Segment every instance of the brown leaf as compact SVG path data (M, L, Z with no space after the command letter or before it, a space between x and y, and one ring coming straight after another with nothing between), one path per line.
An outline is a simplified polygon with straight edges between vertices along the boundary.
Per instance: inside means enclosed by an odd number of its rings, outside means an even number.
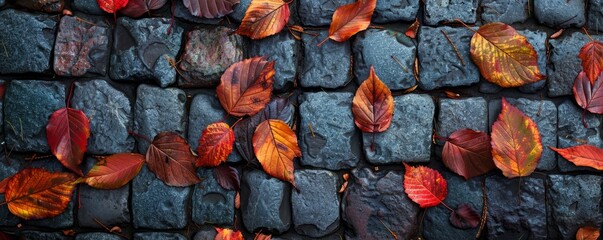
M393 116L394 108L394 101L390 90L378 77L375 73L373 68L371 65L369 76L360 86L357 90L353 100L352 113L353 111L354 121L357 127L364 132L372 133L385 131L390 125Z
M552 150L556 152L564 158L573 163L577 166L581 166L590 167L599 170L603 170L603 149L590 145L580 145L563 149L548 147Z
M161 132L155 136L146 153L146 160L149 170L155 173L156 176L169 186L174 186L181 187L193 185L201 181L196 174L194 165L196 158L190 149L189 145L184 138L175 133L169 132Z
M199 140L199 144L197 150L199 156L195 167L215 167L226 161L233 149L234 139L235 141L234 133L228 124L221 122L209 124L203 132Z
M404 34L410 38L415 39L420 26L420 22L419 21L417 17L414 22L408 28Z
M457 99L461 97L460 94L447 90L444 91L444 92L448 98L455 99Z
M492 155L491 140L487 133L476 131L469 129L460 129L451 134L444 145L442 155L442 161L449 169L465 178L466 180L476 176L481 175L495 168L494 162L492 160Z
M329 30L329 38L338 42L344 42L355 34L368 28L370 24L372 15L376 5L376 0L357 0L356 2L338 7L335 11L332 20Z
M582 62L583 71L586 72L588 78L593 86L596 80L599 76L603 70L603 43L596 41L590 41L582 47L578 55Z
M224 16L232 12L234 5L239 4L240 0L183 0L185 7L188 8L191 14L198 17L209 18L219 18Z
M213 175L216 180L221 187L227 190L232 190L239 191L240 189L240 179L238 171L234 168L230 166L223 164L213 169Z
M576 240L596 240L598 239L600 234L599 229L594 227L588 226L584 226L579 228L576 234Z
M280 120L270 119L259 124L254 134L253 139L254 152L256 156L266 173L273 177L289 182L295 187L294 176L293 174L294 170L293 161L295 157L300 157L301 155L296 136L292 129L284 122Z
M248 8L242 21L239 27L236 31L237 34L247 36L255 40L264 38L280 32L287 23L289 19L290 12L288 3L281 0L253 0Z
M450 220L451 224L457 228L462 229L470 229L475 228L481 223L481 217L469 204L465 203L460 205L459 205L457 209L451 212L449 220Z

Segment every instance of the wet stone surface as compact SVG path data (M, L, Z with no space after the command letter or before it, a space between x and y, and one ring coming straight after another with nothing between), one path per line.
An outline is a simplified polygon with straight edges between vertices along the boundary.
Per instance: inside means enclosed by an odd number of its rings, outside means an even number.
M75 240L121 240L122 238L117 235L108 233L94 232L92 233L88 233L80 234L76 235Z
M593 145L599 147L603 147L603 140L601 136L601 117L589 113L585 113L584 120L586 124L586 128L582 122L582 114L583 110L576 106L574 102L567 100L559 105L558 110L558 130L557 134L558 138L558 148L565 148L585 144ZM563 172L582 170L591 171L597 171L587 167L578 167L574 164L566 160L562 157L558 157L558 163L559 169Z
M386 0L382 1L378 1L373 15L372 21L376 23L385 23L401 21L414 21L416 16L419 9L419 4L420 0Z
M320 31L316 37L308 34L302 34L304 51L303 66L300 75L300 82L302 87L340 88L344 86L352 80L351 68L352 63L350 42L348 41L341 43L333 41L328 41L319 47L315 46L328 36L328 31Z
M134 234L134 240L153 240L160 239L179 240L187 240L187 238L183 235L177 233L157 232L147 232L143 233L138 233Z
M425 18L424 20L426 25L437 25L444 22L453 22L457 18L466 23L475 23L477 16L478 0L448 0L444 1L426 1L424 10Z
M438 125L439 123L437 134L442 137L447 137L454 132L461 129L468 128L478 131L487 132L488 130L488 108L487 103L482 97L473 97L475 98L457 99L440 99Z
M242 220L246 229L251 232L262 229L267 229L262 232L277 234L287 231L291 225L290 191L289 183L283 182L275 178L270 177L262 171L256 170L244 172L241 190L241 200L246 199L246 201L241 201Z
M71 7L75 10L83 12L88 14L101 15L105 14L105 12L101 9L100 8L96 0L73 0L72 4L71 2Z
M591 31L597 31L603 33L603 0L589 0L588 14L588 18L587 26L590 32Z
M546 32L538 30L519 30L518 32L522 35L526 37L528 41L534 48L537 53L538 57L538 67L541 73L546 76L547 74L547 51L546 40L547 36ZM527 93L534 93L541 89L545 87L546 81L546 77L545 79L519 87L518 89L522 92Z
M274 90L278 92L287 90L292 87L298 71L297 70L300 62L301 56L299 56L301 48L301 43L293 38L291 34L287 31L284 31L280 33L260 40L253 41L251 42L248 54L249 57L262 56L268 57L268 60L274 60L275 62Z
M240 0L238 4L233 7L233 12L228 15L231 18L237 21L237 22L241 22L244 17L246 11L251 3L252 0Z
M21 238L29 240L50 240L48 239L57 240L67 240L71 238L69 237L68 237L59 232L48 232L34 231L28 230L30 231L23 231L21 234Z
M502 22L508 24L518 23L526 21L529 17L529 13L528 0L483 0L480 2L480 6L482 9L481 17L483 21L490 22Z
M30 9L31 10L44 12L51 13L60 13L63 9L65 5L65 0L21 0L17 1L13 1L18 6Z
M299 5L299 14L300 20L303 25L312 26L329 26L331 22L334 13L337 7L355 2L352 0L300 0Z
M299 191L292 190L291 197L293 224L296 232L313 238L322 237L331 233L339 227L340 217L339 208L338 185L338 177L335 173L324 170L302 170L295 172L295 182Z
M585 24L586 20L585 8L585 0L534 0L534 14L539 23L547 26L556 28L581 27Z
M213 173L213 169L205 169L199 168L197 171L198 175L203 181L195 185L192 197L192 219L195 223L203 225L204 224L232 226L234 224L235 212L234 205L235 191L230 191L225 189L220 186L214 177Z

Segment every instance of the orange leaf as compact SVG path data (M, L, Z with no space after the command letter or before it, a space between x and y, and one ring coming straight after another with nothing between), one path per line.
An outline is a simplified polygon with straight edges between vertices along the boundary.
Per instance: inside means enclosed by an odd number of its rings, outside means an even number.
M242 240L244 239L242 233L239 231L229 229L225 228L221 228L215 227L216 231L218 232L214 239L215 240Z
M262 233L256 233L255 238L254 236L254 240L271 240L271 235L266 235Z
M66 209L75 185L76 176L73 173L49 172L43 169L33 168L26 168L11 177L6 187L5 198L10 212L17 216L27 220L36 219L48 218L56 216L60 214Z
M267 62L264 57L255 57L235 63L228 68L221 77L221 82L216 90L219 101L228 114L235 116L253 115L263 109L270 100L273 86L273 78L275 73L274 66L274 61Z
M199 140L199 144L197 151L199 157L196 163L196 167L215 167L226 161L233 149L234 139L235 141L234 133L228 124L221 122L211 124L204 130L200 139Z
M599 75L598 79L592 84L584 71L581 71L575 80L573 87L573 91L574 97L578 105L584 109L592 113L599 114L603 114L603 74Z
M136 176L141 169L144 162L144 156L136 153L118 153L99 160L87 174L84 178L84 182L93 188L102 189L118 189L125 185Z
M524 114L518 109L507 102L505 98L502 98L502 110L492 128L491 136L492 140L492 153L496 167L502 170L503 174L508 178L520 177L529 175L535 170L542 153L541 137L535 122Z
M461 129L451 134L444 145L442 155L442 160L445 165L454 172L462 176L466 179L469 179L475 176L481 175L495 168L495 166L492 160L491 140L487 133L476 131L469 129Z
M11 177L8 177L4 179L5 180L0 181L0 194L4 194L6 190L6 188Z
M417 17L416 20L408 27L406 33L405 31L405 35L409 37L410 38L415 39L416 37L416 35L420 26L420 23Z
M46 127L47 141L52 153L56 156L63 166L80 175L83 175L79 166L83 159L83 157L87 147L87 141L90 135L89 121L85 114L80 110L69 108L61 108L52 114Z
M287 23L289 19L290 12L288 3L281 0L252 0L239 27L235 32L238 34L247 36L255 40L264 38L280 32Z
M355 34L368 28L370 24L372 15L376 5L376 0L359 0L354 3L341 6L335 10L329 30L329 38L338 42L344 42Z
M108 13L115 13L119 10L127 5L128 1L129 0L97 0L97 2L100 8L104 11Z
M576 240L596 240L598 239L600 234L599 229L590 226L586 226L584 227L580 227L577 232L576 235Z
M596 80L599 76L603 69L603 43L596 41L590 41L582 47L578 55L582 62L583 71L587 73L588 78L593 86Z
M512 27L503 23L495 22L481 26L473 36L471 42L470 51L472 60L476 64L480 71L482 76L487 80L502 87L516 87L538 81L546 77L540 73L538 66L538 60L537 53L525 37L521 35Z
M563 149L548 147L559 154L564 158L578 166L584 166L594 168L598 170L603 170L603 149L590 145L580 145Z
M404 189L408 197L423 208L432 207L441 203L447 197L447 185L446 181L438 171L424 166L413 167L404 163L406 171L404 177Z
M353 112L355 124L364 132L368 132L372 133L385 131L390 125L393 116L394 106L394 101L390 90L378 77L375 73L373 68L371 65L369 76L360 86L357 90L353 100L352 112Z
M194 165L196 158L190 149L189 145L184 138L175 133L169 132L162 132L156 135L148 149L146 155L146 161L150 170L156 174L156 176L168 185L182 187L192 185L201 181L196 174Z
M281 120L269 119L260 123L256 129L252 140L255 154L258 160L267 174L284 181L290 182L295 187L293 172L294 170L293 162L293 158L302 156L299 148L296 135L293 131L286 123Z

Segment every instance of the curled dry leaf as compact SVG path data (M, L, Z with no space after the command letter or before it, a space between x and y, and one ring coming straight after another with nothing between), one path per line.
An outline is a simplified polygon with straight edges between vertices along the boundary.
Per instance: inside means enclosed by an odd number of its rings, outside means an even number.
M576 234L576 240L596 240L598 239L600 234L599 229L594 227L589 226L585 226L579 228Z
M451 134L444 145L442 155L442 160L445 165L454 172L462 176L467 179L486 173L495 168L494 162L492 160L491 140L487 133L476 131L469 129L460 129Z
M373 13L376 6L376 0L357 0L356 2L338 7L335 11L330 25L328 38L338 42L344 42L357 33L366 29L367 29L370 24Z
M405 35L409 37L410 38L415 39L420 26L420 23L417 17L414 22L408 27L405 33Z
M498 167L507 178L521 177L530 175L535 170L542 153L541 137L535 122L524 114L518 109L507 102L505 98L502 98L502 110L492 128L491 136L492 140L492 153L496 167Z
M237 34L247 36L255 40L264 38L280 32L287 23L289 19L290 12L288 2L284 2L283 0L253 0L248 8L242 21L239 27L236 31Z
M82 172L79 166L81 163L87 147L87 141L90 135L89 121L85 114L80 110L69 108L61 108L52 114L46 127L47 141L52 153L61 163L65 167L81 176Z
M589 167L599 170L603 170L603 149L590 145L581 145L562 149L550 147L549 148L556 152L564 158L578 166L582 166Z
M129 0L126 6L120 10L120 13L126 16L137 18L145 14L150 12L151 10L155 10L159 9L164 6L167 2L167 0Z
M459 205L457 209L451 212L449 219L452 225L460 229L471 229L476 227L481 223L481 218L479 214L468 204L464 203L464 204Z
M221 77L221 83L216 89L218 98L221 104L228 114L235 116L253 115L263 109L270 100L273 87L273 78L275 73L274 66L274 61L266 61L264 57L255 57L235 63L228 68Z
M235 202L234 200L235 208L236 209L240 209L240 192L236 192L235 197Z
M85 183L94 188L101 189L117 189L123 187L137 175L141 169L145 159L143 155L135 153L118 153L99 160L86 175L83 180Z
M266 173L273 177L289 182L295 187L294 176L294 170L293 161L295 157L300 157L301 153L295 133L283 120L269 119L259 124L253 136L253 145L255 154Z
M493 22L482 26L476 31L471 40L470 54L473 61L479 69L483 77L487 80L502 87L517 87L538 81L544 78L538 67L538 60L537 53L525 37L521 35L512 27L503 23Z
M97 2L100 8L104 11L108 13L115 13L119 10L126 6L128 4L128 0L97 0Z
M404 163L405 169L406 169L404 177L404 191L412 201L420 205L421 208L433 207L441 203L447 197L447 185L446 181L438 171L424 166L413 167Z
M447 97L453 99L457 99L461 97L462 96L458 93L452 91L446 90L444 92Z
M244 240L242 233L240 231L224 228L220 228L216 227L217 234L214 239L215 240Z
M337 192L339 193L343 193L347 188L347 187L349 180L349 175L348 173L344 173L343 176L344 182L341 187L339 191Z
M76 177L73 173L50 172L43 169L33 168L26 168L11 177L6 186L5 198L9 211L13 214L26 220L48 218L56 216L60 214L66 209L71 197L75 184Z
M599 75L598 79L592 84L584 71L581 71L574 81L573 90L574 97L578 105L584 109L592 113L599 114L603 114L603 74Z
M255 238L254 236L254 240L271 240L271 235L266 235L262 233L256 233Z
M359 87L353 99L353 103L352 110L356 126L364 132L372 133L385 131L390 125L393 116L394 106L394 101L390 90L378 77L375 73L374 69L371 65L369 76Z
M603 43L596 41L590 41L582 47L580 51L578 57L582 60L582 64L583 70L586 74L592 85L594 85L596 80L599 76L603 70Z
M234 139L235 141L234 133L228 124L221 122L209 124L203 132L199 140L199 145L197 149L197 152L199 156L195 167L215 167L226 161L233 149Z
M149 170L155 173L156 176L169 186L174 186L181 187L193 185L201 181L196 174L194 165L196 158L190 149L189 145L184 138L175 133L169 132L161 132L155 136L146 153L146 160Z
M552 35L551 34L549 38L551 39L555 39L560 37L563 33L565 29L560 29L554 33Z
M223 164L213 169L213 175L216 180L221 187L228 190L232 190L239 191L240 189L240 179L238 171L234 168L230 166Z
M211 18L219 18L224 16L232 12L234 5L239 4L240 0L183 0L185 7L188 8L191 14L198 17Z

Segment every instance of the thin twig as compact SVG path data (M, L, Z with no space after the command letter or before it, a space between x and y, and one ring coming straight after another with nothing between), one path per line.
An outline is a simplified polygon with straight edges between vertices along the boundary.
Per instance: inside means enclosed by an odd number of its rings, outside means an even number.
M449 37L446 33L446 32L440 29L441 32L445 37L449 43L450 43L454 50L458 58L461 62L462 65L465 66L465 63L459 51L456 46Z
M485 183L485 177L482 181L482 187L483 201L482 216L479 229L477 233L475 238L477 239L481 237L480 236L485 226L487 219L487 193Z
M395 56L391 55L390 56L404 71L404 72L408 73L408 70Z
M398 240L398 238L397 234L390 229L381 219L381 218L378 217L378 220L382 223L384 227L388 230L395 240Z

